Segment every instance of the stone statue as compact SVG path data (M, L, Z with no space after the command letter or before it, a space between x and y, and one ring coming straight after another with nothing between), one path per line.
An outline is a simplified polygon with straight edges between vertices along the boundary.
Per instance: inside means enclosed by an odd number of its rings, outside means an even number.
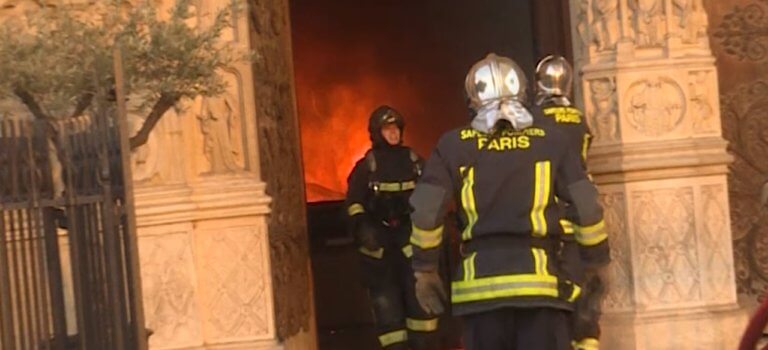
M702 0L673 0L672 2L674 15L676 19L677 31L685 43L695 43L701 37L706 36L707 16L703 6Z
M641 47L658 46L663 45L662 36L660 33L663 29L664 22L663 5L660 0L630 0L629 5L632 10L633 14L632 18L636 36L635 44Z
M594 80L590 82L591 98L594 110L591 116L590 125L597 141L615 141L618 137L618 124L617 101L615 93L615 85L613 81L608 78L603 78Z
M242 155L241 118L236 98L230 92L226 92L221 95L213 97L204 97L201 106L201 110L198 117L204 138L204 153L210 164L209 174L217 174L241 171L240 159Z
M592 24L593 30L593 34L592 38L596 45L598 51L603 51L610 50L614 48L618 39L620 31L620 23L618 15L618 0L594 0L593 5L593 14L594 18Z
M589 42L589 23L588 19L589 1L587 0L579 0L579 7L576 16L576 30L579 38L581 42L581 46L580 51L583 52L588 48Z
M158 159L158 129L150 133L146 143L132 152L130 158L132 169L132 176L134 181L141 182L150 181L154 179L157 173ZM132 135L136 133L142 126L144 122L144 118L137 112L129 109L127 117L129 130Z
M690 72L689 91L689 97L692 107L692 112L694 116L694 132L701 132L710 131L712 118L714 114L714 110L710 102L710 96L707 82L708 72L706 71Z

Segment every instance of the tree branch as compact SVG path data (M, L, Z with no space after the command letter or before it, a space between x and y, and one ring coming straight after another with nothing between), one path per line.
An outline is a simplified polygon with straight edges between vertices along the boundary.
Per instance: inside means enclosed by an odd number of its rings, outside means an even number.
M18 87L14 89L14 92L19 99L26 105L29 110L37 119L50 121L52 118L45 113L37 102L33 95L28 92L22 88Z
M75 105L75 109L70 117L73 118L80 116L90 105L94 97L94 93L85 93L79 98L76 107Z
M180 97L175 94L169 93L162 93L160 97L153 107L149 114L142 125L141 129L132 137L130 139L130 149L132 151L145 144L148 140L149 135L166 111L172 107L178 101Z

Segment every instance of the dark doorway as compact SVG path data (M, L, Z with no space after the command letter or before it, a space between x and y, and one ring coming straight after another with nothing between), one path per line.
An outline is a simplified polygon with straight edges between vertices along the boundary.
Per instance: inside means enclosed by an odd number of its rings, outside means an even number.
M570 54L567 0L421 0L356 1L350 0L291 0L292 37L297 101L300 124L307 195L317 317L321 349L376 349L365 292L360 285L354 246L343 225L341 204L346 188L346 178L356 160L361 157L370 145L367 129L368 116L378 105L388 104L401 111L406 119L405 142L426 158L442 132L468 123L468 118L463 89L465 75L472 64L490 52L514 58L526 72L530 83L535 63L542 56L551 53Z

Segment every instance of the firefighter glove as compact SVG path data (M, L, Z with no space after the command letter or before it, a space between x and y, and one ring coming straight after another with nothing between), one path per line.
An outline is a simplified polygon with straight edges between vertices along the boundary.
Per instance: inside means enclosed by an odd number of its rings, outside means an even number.
M356 236L360 245L367 250L372 251L376 251L380 249L381 245L378 241L376 232L376 228L367 220L360 220L355 231L356 231Z
M443 313L448 298L442 280L436 271L416 271L414 274L416 279L415 290L416 297L422 309L428 313L434 315L438 315Z

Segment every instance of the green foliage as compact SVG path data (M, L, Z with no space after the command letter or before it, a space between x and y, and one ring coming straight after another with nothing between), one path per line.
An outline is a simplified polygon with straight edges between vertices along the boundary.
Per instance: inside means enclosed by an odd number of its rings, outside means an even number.
M178 0L168 16L161 16L149 2L128 8L120 1L103 0L89 7L62 5L29 13L27 22L7 21L0 27L0 98L18 98L39 118L67 118L86 110L95 96L105 96L102 92L111 90L114 85L113 56L115 46L122 49L127 92L132 96L140 98L145 107L152 107L150 114L164 111L181 98L190 98L220 94L226 86L216 71L246 57L231 46L220 42L221 33L232 24L231 15L235 5L214 14L210 26L189 25L198 18L189 0Z

